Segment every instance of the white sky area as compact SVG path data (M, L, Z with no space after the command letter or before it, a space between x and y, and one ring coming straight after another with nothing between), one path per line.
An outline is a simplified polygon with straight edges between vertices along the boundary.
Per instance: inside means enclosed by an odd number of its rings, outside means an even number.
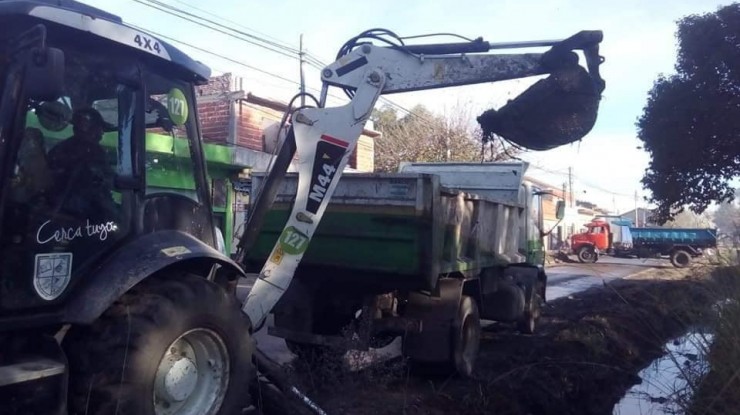
M639 206L645 207L640 180L649 161L649 155L640 149L635 123L641 114L650 88L659 73L673 73L676 56L676 21L685 15L712 12L731 1L703 0L612 1L545 0L541 1L509 0L444 1L440 0L376 0L371 2L315 0L260 1L250 0L159 0L183 10L297 49L302 33L305 51L323 63L331 63L344 42L368 28L386 28L402 36L442 32L450 32L494 42L567 38L581 30L603 30L604 36L599 53L607 59L600 69L606 85L596 126L582 141L545 152L528 152L521 157L530 162L529 175L559 187L568 180L568 168L572 167L574 188L578 198L621 213L635 207L634 193L640 196ZM297 56L284 56L130 0L82 0L89 4L121 16L126 22L212 52L206 53L176 42L170 42L210 66L215 74L229 72L244 79L243 89L258 95L286 101L298 92L299 68ZM471 124L484 109L499 107L530 85L534 80L518 80L498 83L392 95L386 97L395 103L408 109L420 103L441 114L460 104L472 111ZM319 70L307 65L304 76L310 93L321 87ZM428 38L427 43L455 41L449 38ZM342 91L334 90L332 96L343 97ZM541 52L545 49L528 49L527 52ZM330 99L329 106L339 103ZM226 60L212 54L231 58Z

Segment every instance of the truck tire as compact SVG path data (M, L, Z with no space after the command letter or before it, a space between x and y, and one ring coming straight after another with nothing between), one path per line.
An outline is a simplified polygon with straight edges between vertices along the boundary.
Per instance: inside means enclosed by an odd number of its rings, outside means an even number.
M70 383L69 400L70 414L152 415L165 414L226 414L239 413L251 403L247 388L257 375L252 362L253 344L249 334L250 326L248 318L241 311L236 298L214 283L193 275L150 277L124 295L90 326L72 328L63 342L70 364Z
M578 249L577 256L581 263L595 263L597 260L597 254L592 246L586 245L588 246L583 246Z
M517 328L521 333L528 334L534 334L540 316L541 300L540 294L533 291L528 308L524 313L522 319L517 322Z
M454 320L449 328L449 338L425 338L426 343L431 341L444 342L449 341L451 346L448 357L437 360L421 360L414 357L406 349L402 352L404 356L408 356L408 361L411 371L421 376L431 376L448 375L457 373L463 377L471 377L474 371L480 345L481 331L479 311L476 302L472 297L462 295L460 299L458 308L454 316L450 315Z
M670 256L670 260L673 266L677 268L683 268L687 267L691 264L692 258L690 254L685 250L681 249L677 249L672 252Z
M452 362L456 371L461 375L465 377L472 376L477 358L480 345L481 329L479 312L476 301L471 296L461 296L459 309L452 327L453 344L452 355Z

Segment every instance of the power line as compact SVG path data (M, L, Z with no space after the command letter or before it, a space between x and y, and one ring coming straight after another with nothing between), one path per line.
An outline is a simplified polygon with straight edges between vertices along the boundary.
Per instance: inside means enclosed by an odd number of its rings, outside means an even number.
M256 67L234 59L224 55L222 55L212 51L174 38L151 30L142 28L132 24L128 25L141 31L150 33L161 38L186 46L199 51L225 60L233 63L256 71L275 78L291 83L298 84L297 82L273 73L260 69ZM132 0L135 1L139 0Z
M239 40L241 40L293 59L300 60L300 56L294 56L251 41L216 28L212 27L194 19L203 20L216 26L271 45L282 49L288 52L298 54L300 51L294 47L281 45L277 43L214 21L157 0L131 0L143 5L191 22L196 24L216 31ZM381 101L402 112L419 118L427 122L431 121L417 114L385 97L379 97ZM304 51L304 55L307 59L307 63L315 68L320 70L328 65L310 53ZM231 23L236 23L212 13L206 11L178 0L173 0L179 3L212 16L222 19ZM180 13L193 18L193 19L175 14Z
M278 75L258 68L243 62L198 46L174 38L154 31L131 24L128 25L143 32L147 32L160 38L168 40L216 57L244 67L292 84L297 86L301 86L299 82ZM342 102L344 98L331 94L328 96ZM319 89L308 87L306 88L314 92L319 92Z
M586 187L598 190L602 192L613 196L617 196L627 198L632 198L634 195L616 192L609 190L585 180L574 174L570 175L579 182ZM547 173L565 177L569 176L569 173L565 172L561 170L552 170L533 164L529 166Z
M293 59L300 59L292 54L291 51L282 51L259 43L250 39L255 37L242 31L218 23L201 16L182 10L178 8L156 0L132 0L132 1L168 14L231 37L251 44L265 49L286 57ZM239 36L233 33L230 33L226 30L230 30L241 35ZM212 26L202 22L207 22L213 24Z
M249 35L268 43L276 44L274 46L284 47L295 52L297 52L295 48L288 43L267 34L248 27L240 23L221 16L181 0L172 0L172 1L201 12L205 14L232 24L245 30L248 30L257 33L266 39L260 39L260 37L255 35Z

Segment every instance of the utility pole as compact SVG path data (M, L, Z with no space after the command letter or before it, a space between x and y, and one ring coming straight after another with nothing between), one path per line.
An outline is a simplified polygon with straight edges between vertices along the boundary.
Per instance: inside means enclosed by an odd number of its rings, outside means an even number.
M306 90L305 86L304 65L303 37L301 33L299 41L299 59L300 81L301 102L301 106L305 106L305 94L304 96Z
M570 206L574 208L574 197L573 182L572 171L572 167L569 166L568 169L569 184L570 194Z
M636 227L640 227L639 222L638 201L638 193L636 189L635 191L634 197L635 207L635 225Z
M562 192L562 197L565 202L567 199L567 183L565 182L563 183Z
M567 226L567 221L565 221L562 226L559 226L558 233L559 238L560 236L561 243L565 241L565 239L570 237L571 234L572 236L572 232L569 233L569 230ZM566 203L567 199L567 195L566 191L567 187L567 183L563 181L562 192L562 198L564 203ZM565 235L563 234L567 234L567 236Z

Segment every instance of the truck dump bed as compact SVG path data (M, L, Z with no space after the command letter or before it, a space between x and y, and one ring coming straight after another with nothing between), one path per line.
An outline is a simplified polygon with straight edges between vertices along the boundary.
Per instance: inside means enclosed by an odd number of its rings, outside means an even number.
M691 245L700 248L715 247L717 238L716 229L700 228L640 228L630 227L629 230L631 234L633 244L637 245L656 244L680 244Z
M392 275L414 285L425 287L433 285L439 274L475 269L500 263L524 261L524 257L519 252L520 238L525 236L524 206L520 204L517 190L521 185L522 172L509 169L509 174L519 178L512 191L500 192L501 200L495 200L494 191L484 196L466 192L460 187L453 189L442 185L440 176L421 173L391 173L387 174L347 173L340 180L323 218L303 258L301 267L319 266L354 270L363 273ZM296 174L287 174L253 250L248 255L248 260L256 265L263 263L267 258L283 227L290 211L298 183ZM252 175L252 194L258 191L264 179L264 172Z

